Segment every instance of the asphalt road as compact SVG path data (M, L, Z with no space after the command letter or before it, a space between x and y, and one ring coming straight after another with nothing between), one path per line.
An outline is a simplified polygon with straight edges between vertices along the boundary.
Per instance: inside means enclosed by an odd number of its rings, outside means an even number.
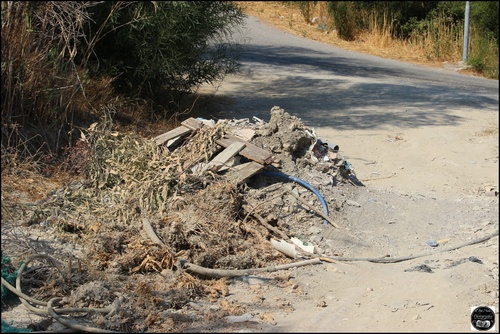
M234 103L223 111L225 117L258 117L268 121L270 109L277 104L291 114L301 118L306 125L332 127L340 130L371 129L400 125L409 128L433 125L453 125L465 120L446 111L480 110L486 112L498 112L499 81L458 74L450 70L429 68L408 63L348 51L318 42L299 37L273 28L261 22L256 17L247 17L244 27L232 37L241 46L241 74L225 78L220 89L226 96L230 96Z

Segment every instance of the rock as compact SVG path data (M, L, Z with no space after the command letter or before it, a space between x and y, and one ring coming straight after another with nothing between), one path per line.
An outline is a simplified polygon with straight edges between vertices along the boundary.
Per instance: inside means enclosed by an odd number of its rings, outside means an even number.
M431 247L437 247L439 245L437 241L433 240L428 241L426 242L428 246L429 245Z
M311 234L318 234L322 232L321 228L320 228L316 226L312 226L308 229L308 233Z
M318 307L322 307L323 308L328 306L326 302L327 301L322 301L324 300L320 301L319 301L316 306Z
M358 202L351 200L347 199L346 202L346 204L351 205L349 206L361 207L361 206Z
M494 197L498 196L498 192L493 190L491 191L489 191L484 194L489 197Z
M251 320L254 317L249 313L244 313L246 314L238 315L228 315L226 318L227 322L232 323L243 322Z
M316 235L312 237L311 236L310 241L315 244L319 244L323 239L323 236L321 235Z
M325 245L331 248L335 246L335 241L330 239L325 239L325 242L324 240Z

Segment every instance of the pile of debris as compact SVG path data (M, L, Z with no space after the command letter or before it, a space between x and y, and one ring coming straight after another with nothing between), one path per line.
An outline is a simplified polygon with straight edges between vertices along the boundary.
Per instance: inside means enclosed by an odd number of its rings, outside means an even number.
M228 294L224 278L271 271L318 262L339 252L324 236L341 228L332 213L340 210L357 182L353 168L339 153L339 147L322 141L296 117L290 115L278 107L273 107L269 122L258 119L222 120L188 119L180 126L151 140L113 132L106 125L93 124L82 138L79 159L89 159L87 177L50 193L48 197L34 204L24 215L24 221L33 235L43 236L44 242L33 241L30 246L32 253L50 254L49 266L43 266L45 280L41 282L36 269L23 273L24 291L39 300L49 300L56 295L68 296L58 302L66 308L96 308L114 305L105 318L91 313L84 319L90 327L128 332L149 330L178 331L184 327L172 315L196 298L207 298L212 301ZM47 257L30 257L26 253L24 263L47 263ZM227 309L219 308L219 319L231 313Z
M154 138L157 145L164 145L172 151L188 149L199 141L188 137L193 134L213 131L219 134L215 137L210 136L213 146L206 149L209 153L201 153L183 167L183 170L190 169L193 175L210 175L218 181L188 200L182 198L185 205L176 205L177 210L183 212L175 224L183 227L190 226L190 221L202 221L204 226L210 226L210 221L220 221L219 213L229 210L225 217L222 229L227 229L229 221L236 220L246 215L245 220L251 216L267 228L266 239L273 237L289 239L283 236L289 235L293 236L292 240L309 235L308 228L323 223L339 228L338 224L329 215L330 210L339 210L344 201L337 201L338 185L346 183L359 186L352 165L339 154L339 146L326 143L317 137L313 129L308 129L298 118L287 113L279 107L273 107L269 123L254 117L255 124L248 119L215 121L189 118L181 126ZM262 264L251 261L229 261L227 257L237 256L228 254L218 258L223 264L198 260L198 264L210 267L233 268L241 269ZM155 229L161 231L170 231L171 224L162 219L162 224L166 224L169 228L157 223ZM322 254L323 248L308 247L311 253ZM226 198L231 193L230 188L236 192L233 199ZM215 212L216 217L210 217L210 212ZM311 240L303 240L302 243L311 243ZM257 253L249 258L257 259ZM217 189L210 193L211 186ZM238 196L242 196L241 200L234 200ZM223 202L218 202L218 198L223 198ZM247 251L252 248L244 247ZM226 185L223 190L221 184Z

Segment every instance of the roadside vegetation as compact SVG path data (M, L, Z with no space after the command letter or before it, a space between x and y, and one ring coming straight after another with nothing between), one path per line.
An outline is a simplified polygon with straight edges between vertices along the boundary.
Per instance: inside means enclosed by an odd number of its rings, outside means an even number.
M59 164L60 159L69 156L67 149L74 147L80 137L80 130L99 120L122 125L134 125L140 120L145 122L140 130L146 131L150 123L175 122L180 114L186 112L179 101L203 83L216 84L228 74L238 70L237 47L226 40L232 29L237 29L244 15L232 2L170 2L108 1L104 2L6 1L2 4L2 87L2 172L18 157L50 160Z

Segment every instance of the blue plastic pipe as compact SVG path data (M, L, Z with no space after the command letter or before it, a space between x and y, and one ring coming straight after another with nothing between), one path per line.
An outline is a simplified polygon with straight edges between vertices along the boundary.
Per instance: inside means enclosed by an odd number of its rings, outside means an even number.
M321 203L323 208L323 210L326 216L328 216L328 209L327 204L322 196L317 189L316 189L310 185L310 184L303 180L293 176L285 174L281 172L275 171L263 171L260 173L261 175L274 176L284 178L297 183L303 186L311 191L317 196ZM328 224L328 220L324 220L324 224Z

